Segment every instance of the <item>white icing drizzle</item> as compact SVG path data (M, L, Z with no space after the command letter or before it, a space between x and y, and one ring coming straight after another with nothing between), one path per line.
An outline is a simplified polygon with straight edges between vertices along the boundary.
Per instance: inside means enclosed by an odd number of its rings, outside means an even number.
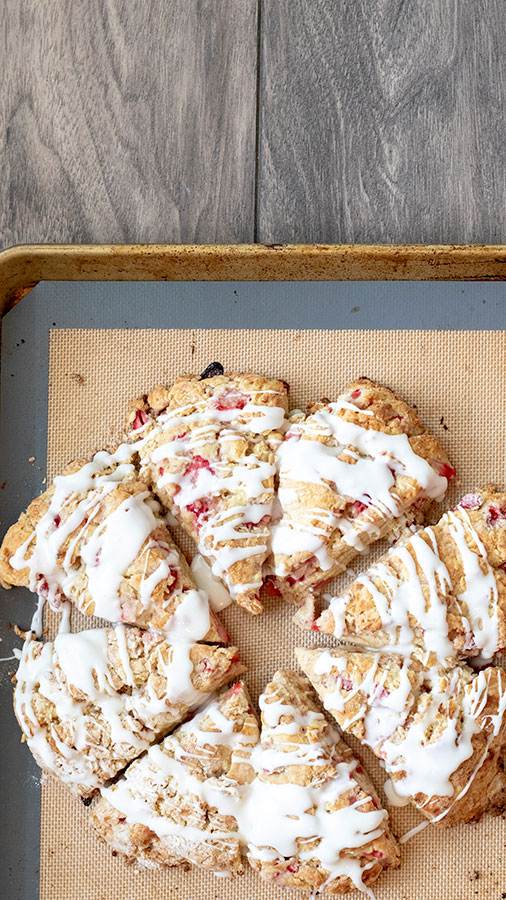
M102 795L132 824L144 824L169 846L177 839L180 851L184 841L229 843L236 840L247 846L249 855L261 860L275 860L281 857L295 856L302 861L317 858L328 875L322 891L337 877L348 876L357 888L372 896L362 881L364 871L375 863L343 855L344 848L359 848L384 834L386 810L361 811L361 806L371 798L365 797L333 812L327 808L343 794L358 786L353 776L355 760L335 763L337 775L330 781L302 786L290 783L280 784L262 780L261 775L291 765L328 765L338 736L331 727L325 743L304 744L295 738L300 729L323 717L321 713L309 711L305 714L292 705L261 695L260 702L265 726L263 736L266 746L256 743L256 735L241 735L233 731L233 721L226 719L215 700L179 730L197 739L197 757L210 757L204 745L232 747L232 761L236 755L243 763L245 756L259 774L251 783L240 785L223 776L200 781L184 764L189 755L175 735L165 739L162 745L151 747L145 758L127 770L126 776L110 788L102 788ZM176 806L188 805L189 797L235 820L235 830L206 832L178 823L155 812L153 800L166 793L168 781L177 783ZM294 735L294 742L284 749L271 747L271 738L280 733ZM211 717L217 731L201 731L202 720ZM313 849L304 849L304 843L317 839L319 844ZM293 720L286 724L280 722L281 716L290 716Z
M443 518L448 523L451 535L460 556L465 578L465 590L457 596L461 606L468 617L474 645L485 657L492 657L498 650L498 593L494 572L488 561L486 550L471 522L469 515L465 509L459 507L459 515L452 511L447 512ZM469 541L473 548L469 547Z
M200 590L205 592L208 596L210 604L214 611L218 612L231 604L232 598L220 580L213 575L211 568L201 554L196 554L191 564L191 568L195 583Z
M498 707L494 714L483 715L488 695L488 669L478 673L469 681L462 666L447 670L435 666L418 672L418 696L415 701L407 675L408 661L404 658L397 689L385 688L385 682L389 669L387 661L382 663L381 654L374 654L374 662L361 682L356 683L343 697L339 691L345 677L349 682L346 659L326 650L317 658L314 669L316 675L333 674L336 680L336 689L325 688L323 699L326 709L346 712L346 704L360 692L364 699L357 713L347 720L339 720L346 731L356 721L362 718L365 730L362 742L371 748L383 761L387 774L399 776L386 788L398 798L412 799L418 794L426 795L425 805L433 797L453 797L452 803L433 821L441 820L469 789L486 756L490 743L503 726L506 707L506 685L501 681ZM477 761L470 778L465 786L455 798L451 778L457 770L473 753L473 736L484 728L487 734L487 748Z
M218 409L215 398L159 414L153 435L170 433L168 439L144 456L144 468L150 468L159 491L175 484L177 489L170 499L172 511L179 515L190 506L198 511L203 501L210 501L212 507L199 517L195 511L199 552L211 561L212 574L223 580L233 599L242 593L257 592L262 584L262 563L267 553L268 541L267 522L271 515L273 491L264 487L276 472L274 463L258 459L252 450L256 441L266 432L284 428L284 411L281 407L255 403L254 396L279 391L240 391L226 388L238 394L246 393L253 398L242 408ZM230 570L234 563L257 556L258 563L254 568L254 580L240 584ZM243 434L247 436L249 452L243 452L235 459L230 459L227 444L232 441L244 442ZM211 463L201 456L201 448L210 443L219 445ZM227 497L236 496L240 502L230 508Z
M316 556L322 569L329 569L335 560L330 561L325 551L326 538L338 527L345 543L359 551L371 540L379 536L380 527L375 518L381 522L400 515L405 507L395 492L395 477L408 476L419 484L418 497L441 499L447 488L447 478L438 475L425 459L414 452L406 434L392 435L348 421L339 414L343 409L371 415L373 411L365 411L342 399L307 417L304 422L294 421L277 452L280 477L280 499L284 513L281 523L273 527L272 547L276 575L286 575L285 561L280 557L292 555L294 547L311 552ZM285 482L296 482L329 487L351 503L358 502L365 507L356 517L340 516L326 511L322 516L317 509L305 509L282 497ZM331 440L333 444L323 443L324 439ZM311 547L307 542L312 534Z
M448 600L453 597L461 610L462 620L469 632L465 647L490 659L498 650L498 592L494 572L488 561L486 551L466 511L459 508L458 514L452 511L445 513L437 529L446 527L455 545L465 583L465 590L456 595L447 567L439 556L435 530L429 526L413 535L403 546L393 548L379 561L358 577L343 595L329 598L329 610L334 620L333 634L338 638L348 637L346 615L348 604L352 601L355 588L363 588L370 594L381 621L382 635L375 634L375 639L383 638L383 644L395 646L396 652L417 655L421 648L434 654L439 661L458 655L448 636ZM414 632L408 617L413 616L417 624ZM396 573L399 563L403 566L400 574Z
M157 516L160 507L147 490L127 498L93 529L93 521L98 516L106 497L124 481L135 474L132 458L135 446L123 444L113 453L101 451L77 471L54 478L54 490L48 510L39 521L31 535L16 551L10 561L11 566L18 570L28 567L30 575L30 589L48 598L52 605L58 606L62 596L71 598L79 605L82 587L75 581L84 565L88 590L95 605L95 614L113 622L123 619L119 589L123 575L138 554L151 532L161 523ZM147 608L150 598L145 585L141 593L143 603ZM149 587L153 588L164 575L165 569L161 569L158 580L152 578ZM71 534L70 543L62 558L62 547ZM79 550L78 545L86 531L87 535ZM67 508L75 505L75 509L67 515ZM72 558L77 550L80 554L77 559Z
M91 789L96 788L115 773L121 760L141 754L159 733L181 719L188 709L208 696L194 689L191 679L193 668L190 657L191 644L183 641L169 647L169 659L167 665L160 665L159 671L167 677L167 684L162 696L158 697L153 688L150 675L146 684L136 684L127 646L125 625L116 625L114 631L124 682L129 691L115 689L112 665L108 653L108 629L101 628L75 633L59 633L53 642L41 644L28 638L23 647L14 694L14 705L18 720L28 739L28 744L37 762L67 783L73 783ZM45 726L40 725L31 704L36 692L53 705L55 720ZM96 730L102 728L101 720L106 723L114 748L97 747ZM53 743L57 746L59 753L52 748Z

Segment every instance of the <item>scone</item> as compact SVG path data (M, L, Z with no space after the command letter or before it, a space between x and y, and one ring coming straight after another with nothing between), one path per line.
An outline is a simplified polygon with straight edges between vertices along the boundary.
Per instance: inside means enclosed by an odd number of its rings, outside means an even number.
M503 802L506 795L506 781L502 760L506 744L506 674L501 668L489 667L477 673L463 663L447 669L437 666L426 669L417 662L391 654L361 651L300 649L296 651L301 666L312 682L324 704L344 731L354 734L380 758L392 781L395 794L402 800L410 800L430 820L448 826L478 818L489 808Z
M278 450L279 488L278 495L280 510L276 524L272 527L271 552L267 566L273 577L275 587L290 599L301 602L309 589L315 589L344 570L357 553L396 527L399 517L444 496L449 480L455 473L437 439L424 429L415 410L389 389L362 378L349 385L347 391L334 403L324 401L312 405L308 415L298 411L290 416L290 425Z
M206 596L197 592L187 563L172 541L158 504L147 485L137 477L134 461L135 450L123 443L112 453L101 451L90 461L79 460L71 464L46 492L34 500L7 533L0 549L0 581L3 586L25 585L56 607L67 597L85 614L95 615L112 622L125 622L173 633L192 620L191 639L227 640L226 633L209 607Z
M141 476L149 480L157 494L197 544L200 552L210 563L214 575L222 579L233 598L251 613L261 612L259 593L263 582L262 569L268 550L269 527L274 499L275 447L280 443L287 407L287 389L282 382L248 374L225 374L209 377L183 376L169 388L157 388L138 402L130 417L133 434L139 436L138 448L141 461Z
M82 798L88 797L185 717L189 711L204 703L210 694L243 671L236 648L180 642L173 645L155 632L117 625L113 628L99 628L72 634L59 634L52 643L26 640L15 680L14 703L15 713L29 747L38 764L58 777Z
M380 648L389 647L431 662L448 658L480 655L489 659L506 645L506 494L496 493L489 487L465 496L453 510L445 513L435 526L427 527L415 534L403 545L394 547L351 583L343 595L329 598L329 605L317 620L313 629L353 643Z
M214 873L238 876L244 872L243 847L236 816L244 793L255 774L250 761L251 752L258 740L258 724L244 685L238 682L160 744L150 748L147 754L132 764L121 779L109 788L104 788L92 814L93 825L100 836L113 848L145 868L157 868L191 863Z
M278 886L302 890L308 893L323 891L334 896L358 888L364 891L386 868L400 864L397 844L389 829L388 817L361 766L319 710L309 681L289 671L278 671L260 698L262 717L261 745L252 754L258 777L253 784L251 807L258 812L248 835L248 860L264 879Z

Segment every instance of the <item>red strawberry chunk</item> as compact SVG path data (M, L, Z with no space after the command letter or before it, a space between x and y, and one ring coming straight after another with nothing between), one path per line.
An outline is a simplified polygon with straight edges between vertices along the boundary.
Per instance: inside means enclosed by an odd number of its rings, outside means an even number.
M351 504L351 509L354 516L357 516L367 509L367 505L361 501L357 500Z
M218 411L227 411L236 409L241 410L245 407L249 400L249 397L236 389L232 387L221 392L216 398L213 404L214 409Z
M212 500L203 498L205 499L198 500L188 505L186 509L195 516L195 522L194 524L197 531L201 528L207 514L213 507Z
M206 459L199 455L195 455L187 464L184 475L189 475L193 484L195 484L202 469L207 469L211 474L215 474L213 469L210 464L209 460Z
M61 523L61 517L58 513L54 518L53 520L55 528L58 528Z
M357 388L351 392L350 397L353 401L354 400L358 399L361 395L361 390Z
M446 463L439 463L437 466L437 471L440 476L445 478L449 481L456 476L456 470L450 465Z
M274 584L271 580L267 580L264 585L264 589L268 596L278 597L281 596L281 592Z
M145 411L139 409L136 411L134 419L132 425L132 430L135 431L139 429L149 421L149 417Z
M462 508L467 509L472 509L479 508L481 505L482 499L480 495L475 493L475 494L470 493L463 496L458 505Z
M352 681L348 678L340 675L340 679L341 687L344 691L350 691L353 689L353 685Z
M494 526L500 521L506 517L506 505L501 507L494 505L490 505L488 511L486 519L486 524L490 527Z
M317 621L314 621L311 626L311 630L316 631L314 632L319 632L319 627L317 623Z
M299 872L300 864L294 861L290 863L287 867L287 871L292 872L290 873L295 873Z
M378 859L382 859L384 857L384 853L382 851L378 850L374 850L366 854L369 858L370 857Z

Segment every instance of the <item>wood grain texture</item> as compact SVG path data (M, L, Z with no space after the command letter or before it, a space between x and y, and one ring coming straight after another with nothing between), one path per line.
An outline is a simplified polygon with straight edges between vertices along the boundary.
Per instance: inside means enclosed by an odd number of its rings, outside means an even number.
M0 238L4 247L20 242L82 242L249 241L254 233L255 140L257 55L257 0L4 0L1 10L3 40L0 115Z
M380 242L506 242L506 143L504 110L506 106L506 21L504 0L429 0L263 0L258 198L258 238L263 241Z

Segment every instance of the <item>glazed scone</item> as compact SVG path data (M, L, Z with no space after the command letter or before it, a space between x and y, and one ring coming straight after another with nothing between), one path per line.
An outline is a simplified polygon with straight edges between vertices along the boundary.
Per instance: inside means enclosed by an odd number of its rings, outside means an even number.
M327 709L332 713L343 730L354 734L382 760L385 770L391 779L393 792L401 801L410 801L430 820L448 826L477 819L488 809L503 802L506 795L506 780L502 760L506 745L506 674L501 668L489 667L477 673L463 663L447 669L440 666L426 668L405 658L377 652L339 650L296 650L301 666L310 679Z
M424 429L415 410L389 389L362 378L350 384L344 394L334 403L324 401L311 405L308 415L298 411L289 417L290 425L277 452L279 475L279 519L272 528L271 553L267 565L276 587L288 598L301 602L309 589L315 589L344 570L358 552L393 529L399 517L431 501L443 499L450 478L456 473L436 438Z
M340 597L328 597L329 605L315 623L314 630L330 634L345 641L375 648L389 648L413 655L429 663L459 657L480 655L489 659L506 645L506 494L495 492L489 487L465 496L454 509L444 514L437 524L419 531L403 544L392 548L364 573L358 576Z
M34 500L7 533L0 549L0 581L4 587L23 584L58 608L64 599L70 599L82 612L114 622L125 622L144 627L153 627L174 635L193 620L191 639L226 640L228 636L209 606L206 596L197 592L187 563L172 541L158 503L145 483L139 480L135 467L135 450L123 443L112 453L101 451L90 461L79 460L72 463L47 491Z
M234 600L253 614L262 610L259 594L262 583L262 569L268 550L269 527L274 499L275 448L281 440L287 408L287 389L283 382L247 374L225 374L202 378L195 376L180 377L170 388L157 388L138 402L130 417L132 436L138 435L142 477L149 480L157 494L197 544L200 552L210 564L214 575L222 579Z
M249 757L258 740L259 727L244 685L239 681L158 745L151 747L147 754L132 764L121 779L109 788L104 788L91 817L97 833L113 848L145 868L157 868L191 863L217 874L239 875L244 872L243 847L236 816L244 792L255 775Z
M389 829L388 817L361 766L317 707L315 695L308 680L290 671L278 671L260 698L262 717L261 744L253 751L253 761L258 774L253 786L251 806L258 811L248 834L248 860L264 879L278 886L302 890L310 893L323 891L331 895L341 894L357 888L363 890L375 881L384 869L399 864L398 846Z
M15 713L32 754L40 766L60 778L73 792L84 798L89 796L187 716L189 711L203 704L211 693L244 671L236 648L180 642L172 645L159 634L121 625L110 628L99 628L71 634L59 634L54 641L44 643L29 639L25 642L15 680L14 701Z

